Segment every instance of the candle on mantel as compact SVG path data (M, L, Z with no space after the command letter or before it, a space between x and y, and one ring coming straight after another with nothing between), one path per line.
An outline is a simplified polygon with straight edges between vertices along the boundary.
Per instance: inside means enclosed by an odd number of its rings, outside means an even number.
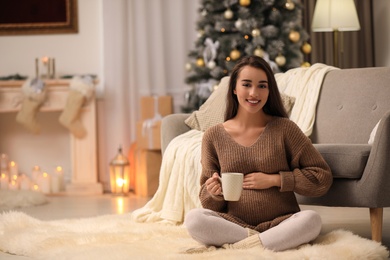
M39 191L39 187L38 184L33 184L31 189L34 191Z
M11 180L11 182L9 184L9 190L17 190L19 189L18 184L19 183L15 180Z
M41 170L39 166L38 167L37 165L33 167L31 177L33 182L37 183L38 182L38 178L39 178L41 174Z
M0 167L1 171L8 171L9 163L8 155L3 153L3 154L0 155Z
M9 169L10 177L11 179L16 180L18 175L18 165L15 163L17 162L11 161L9 165Z
M43 56L41 59L41 60L44 66L45 64L45 66L48 65L49 59L49 57L47 56Z
M31 188L31 181L27 175L23 174L20 177L20 189L23 190L30 190Z
M57 166L54 173L51 176L51 192L54 193L59 193L61 191L61 187L62 171L62 167L58 166Z
M3 190L7 190L8 188L9 182L9 178L7 173L3 172L2 171L0 178L1 178L0 182L1 180L1 184L0 188Z
M63 168L61 166L57 166L55 170L55 173L58 177L60 188L59 186L60 191L61 191L65 190L65 186L64 173Z
M44 193L50 193L51 183L49 174L45 172L43 172L42 176L40 178L39 184L40 190Z

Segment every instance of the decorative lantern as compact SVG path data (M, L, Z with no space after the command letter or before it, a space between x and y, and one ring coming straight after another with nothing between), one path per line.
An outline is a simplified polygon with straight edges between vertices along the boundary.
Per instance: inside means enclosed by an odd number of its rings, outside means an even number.
M114 194L121 195L126 194L129 192L130 184L130 171L129 166L130 164L126 156L123 155L121 146L120 148L119 146L118 153L115 157L110 163L110 176L111 192Z

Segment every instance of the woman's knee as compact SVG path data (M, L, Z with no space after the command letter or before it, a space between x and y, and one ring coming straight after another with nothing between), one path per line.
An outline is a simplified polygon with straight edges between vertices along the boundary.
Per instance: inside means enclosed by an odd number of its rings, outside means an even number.
M192 226L197 224L199 219L202 215L201 209L197 208L190 210L186 215L185 217L184 224L185 225L187 229L192 229Z
M305 210L298 213L296 213L300 215L302 225L304 225L306 229L311 231L310 233L313 238L317 237L320 234L322 226L322 220L320 215L316 212L312 210Z
M207 225L207 217L210 215L214 214L213 211L207 209L201 208L197 208L190 210L187 214L184 223L185 226L191 234L196 231L204 229L205 225Z
M217 214L212 211L207 209L200 208L196 208L188 212L185 218L184 225L186 228L191 237L200 242L204 244L206 244L210 243L209 239L210 235L209 233L211 229L211 227L210 216L214 216Z

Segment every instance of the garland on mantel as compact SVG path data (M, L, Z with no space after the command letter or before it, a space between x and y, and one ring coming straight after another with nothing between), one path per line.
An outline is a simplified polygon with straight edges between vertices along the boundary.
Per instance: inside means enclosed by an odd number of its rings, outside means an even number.
M28 78L27 76L23 76L17 73L15 74L6 76L0 77L0 80L24 80Z

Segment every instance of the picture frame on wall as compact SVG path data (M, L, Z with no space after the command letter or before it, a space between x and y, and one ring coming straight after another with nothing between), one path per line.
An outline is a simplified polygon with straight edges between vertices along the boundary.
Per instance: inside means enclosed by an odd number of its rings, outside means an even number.
M55 34L78 33L78 15L77 0L13 0L11 1L0 1L0 35L20 35L43 34Z

